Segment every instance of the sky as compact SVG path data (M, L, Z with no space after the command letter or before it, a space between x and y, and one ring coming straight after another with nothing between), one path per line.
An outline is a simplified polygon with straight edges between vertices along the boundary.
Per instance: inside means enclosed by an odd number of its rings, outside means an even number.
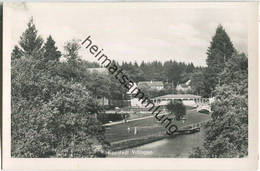
M247 53L247 35L248 9L246 5L242 3L185 3L84 3L8 3L6 11L10 25L11 37L11 46L18 44L19 38L24 31L31 16L33 16L34 22L39 34L45 39L50 35L53 37L60 51L64 53L63 48L66 42L73 39L82 40L90 35L92 42L100 48L104 49L103 51L109 58L119 62L126 61L135 61L139 63L142 61L160 61L175 60L179 62L191 62L196 66L205 66L207 57L206 53L216 29L219 24L223 26L230 37L235 47L238 51ZM80 54L83 59L91 61L97 61L86 49L81 48Z

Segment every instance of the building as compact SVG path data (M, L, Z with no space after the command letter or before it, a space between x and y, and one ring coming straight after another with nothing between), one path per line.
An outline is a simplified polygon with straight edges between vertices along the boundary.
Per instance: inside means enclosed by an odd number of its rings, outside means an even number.
M186 92L191 91L191 80L190 80L186 81L186 82L182 84L178 84L176 87L176 91L179 92Z
M165 87L164 86L162 81L141 81L138 83L138 87L140 88L144 87L144 88L148 87L146 88L156 90L161 90Z
M130 101L130 106L132 107L141 108L145 108L146 104L147 103L142 103L142 98L141 100L138 98L132 98Z
M103 74L109 74L108 69L106 68L87 68L87 70L91 73L95 72Z
M134 107L140 107L138 108L142 107L140 108L144 107L144 104L141 103L142 100L138 100L140 99L133 97L135 96L134 91L132 95L132 91L139 88L135 82L134 83L131 89L126 92L127 98L129 102L129 106Z

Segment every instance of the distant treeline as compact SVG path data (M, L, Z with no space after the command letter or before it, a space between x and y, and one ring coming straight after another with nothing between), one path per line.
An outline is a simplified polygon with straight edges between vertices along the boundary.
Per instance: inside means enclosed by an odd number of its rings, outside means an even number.
M202 67L195 67L193 63L190 63L178 62L174 60L168 60L170 61L163 62L157 61L149 62L145 62L143 61L140 65L136 62L123 62L120 64L115 61L114 62L124 70L132 79L133 80L138 83L140 81L158 81L169 82L173 84L175 86L179 83L183 83L191 79L191 75L196 71L201 70L204 68ZM90 68L100 67L99 63L94 62L90 62L86 61L86 65Z

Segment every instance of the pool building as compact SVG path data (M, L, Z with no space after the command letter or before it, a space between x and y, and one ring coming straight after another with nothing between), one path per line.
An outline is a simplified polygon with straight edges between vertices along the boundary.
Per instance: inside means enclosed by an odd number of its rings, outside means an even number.
M201 96L189 94L170 94L166 95L160 96L152 98L151 97L151 101L156 105L154 106L163 106L167 105L170 101L178 100L182 100L184 105L192 106L196 107L199 104L204 103L208 103L209 101L209 99L207 98L202 98Z

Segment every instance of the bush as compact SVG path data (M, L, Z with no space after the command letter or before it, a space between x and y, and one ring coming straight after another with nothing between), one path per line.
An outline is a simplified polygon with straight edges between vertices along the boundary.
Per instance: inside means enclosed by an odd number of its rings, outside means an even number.
M170 101L172 102L168 103L166 107L167 109L170 113L175 115L176 119L177 120L181 120L179 119L183 118L184 115L186 115L186 108L184 104L183 104L181 100L174 100L174 102Z
M112 122L116 121L120 121L124 119L124 118L128 118L129 116L130 115L126 113L122 114L105 113L100 114L98 116L98 120L104 124L107 123L109 123L109 121L113 121Z

